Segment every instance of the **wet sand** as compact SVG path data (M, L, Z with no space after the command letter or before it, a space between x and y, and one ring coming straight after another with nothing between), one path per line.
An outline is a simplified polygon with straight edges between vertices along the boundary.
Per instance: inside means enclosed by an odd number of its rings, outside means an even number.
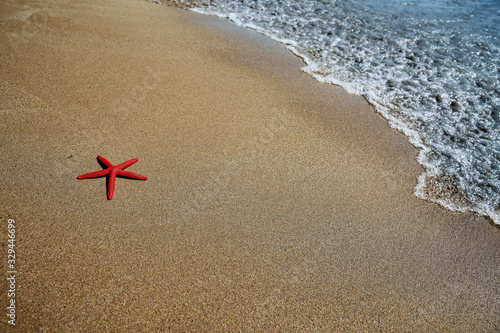
M4 0L0 5L0 172L2 275L7 278L8 218L16 222L16 327L7 323L8 283L5 277L0 284L1 331L38 332L233 332L336 332L491 332L500 331L500 231L486 219L472 214L454 213L412 195L421 168L415 160L417 153L404 136L391 128L361 97L348 94L338 87L321 84L299 70L303 63L280 45L256 33L235 26L223 20L139 0L54 0L39 2ZM95 157L100 154L115 164L137 157L139 161L126 169L149 177L147 181L118 178L113 200L106 200L106 178L76 180L77 175L102 169Z

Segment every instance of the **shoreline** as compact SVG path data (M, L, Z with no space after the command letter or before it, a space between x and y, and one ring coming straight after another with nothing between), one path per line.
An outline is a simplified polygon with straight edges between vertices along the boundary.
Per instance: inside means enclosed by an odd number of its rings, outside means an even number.
M425 134L417 129L412 129L410 125L392 115L388 108L372 97L366 96L348 83L334 79L322 77L323 75L314 73L314 61L306 53L298 51L295 41L279 38L265 29L245 25L238 18L231 18L218 12L208 12L203 9L206 7L198 7L185 4L180 5L175 2L155 0L153 2L194 11L206 15L211 15L221 18L237 25L262 34L284 46L305 63L300 70L311 75L319 82L339 86L349 93L361 96L374 108L376 112L388 122L390 127L395 129L405 135L411 144L418 149L419 153L417 160L424 170L417 178L417 184L414 189L414 195L419 198L439 204L450 211L459 212L470 212L486 218L494 226L500 228L499 216L495 212L494 203L487 204L484 200L484 196L488 197L485 192L481 195L472 195L472 200L470 191L457 186L455 182L442 180L460 176L449 174L436 164L433 157L433 149L431 145L425 143ZM442 193L445 187L447 193Z
M325 331L492 331L498 328L500 231L473 213L455 213L415 197L412 190L422 169L415 159L418 153L402 134L390 128L362 97L347 94L342 88L319 83L308 74L299 72L303 61L269 38L213 17L143 1L49 1L40 7L8 0L0 5L0 39L5 48L0 51L0 103L2 159L1 221L15 220L18 259L17 330L67 331L93 328L97 331L121 330L272 331L314 330ZM149 177L146 182L117 178L114 198L106 200L106 179L75 180L78 175L100 169L97 154L116 165L137 156L140 160L127 170ZM2 238L3 257L7 258L6 238ZM7 309L7 296L0 298L0 305ZM0 325L5 330L12 329L5 319ZM7 290L7 279L3 279L0 289Z

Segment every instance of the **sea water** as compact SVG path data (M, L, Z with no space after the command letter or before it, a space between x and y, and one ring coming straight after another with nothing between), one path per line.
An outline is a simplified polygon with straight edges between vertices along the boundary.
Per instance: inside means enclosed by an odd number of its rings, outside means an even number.
M495 224L500 224L500 0L256 0L248 1L226 0L173 0L163 2L192 8L198 12L225 17L239 25L259 31L284 44L293 52L304 59L306 65L303 69L320 81L341 86L350 93L362 95L395 128L403 132L420 151L418 159L425 171L418 179L415 195L457 211L471 211L490 217Z

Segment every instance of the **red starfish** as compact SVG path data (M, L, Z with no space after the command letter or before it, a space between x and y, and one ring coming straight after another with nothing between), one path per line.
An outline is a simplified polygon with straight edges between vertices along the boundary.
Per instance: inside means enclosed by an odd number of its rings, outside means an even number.
M122 170L137 162L139 158L135 158L115 166L103 157L98 155L97 159L107 167L106 169L85 174L81 175L76 178L83 179L101 177L109 174L108 191L108 199L111 200L112 199L115 185L115 179L117 175L125 177L137 179L142 180L147 180L147 177L131 172Z

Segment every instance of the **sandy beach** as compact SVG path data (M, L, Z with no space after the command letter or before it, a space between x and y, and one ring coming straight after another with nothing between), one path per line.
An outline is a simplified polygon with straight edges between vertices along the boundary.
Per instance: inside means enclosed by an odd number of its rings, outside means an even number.
M348 94L338 87L320 83L300 70L304 63L279 43L220 19L141 0L50 0L41 2L5 0L0 3L0 172L1 270L0 296L1 332L496 332L500 331L500 230L487 219L466 213L454 213L412 195L421 168L415 159L418 152L402 134L390 128L363 98ZM76 176L101 169L98 154L117 164L138 157L139 161L126 169L148 177L146 181L117 178L113 200L106 199L106 178L77 180ZM8 220L15 221L15 266L8 267ZM15 326L9 323L8 306L15 300ZM7 295L12 286L10 275L15 275L15 296Z

